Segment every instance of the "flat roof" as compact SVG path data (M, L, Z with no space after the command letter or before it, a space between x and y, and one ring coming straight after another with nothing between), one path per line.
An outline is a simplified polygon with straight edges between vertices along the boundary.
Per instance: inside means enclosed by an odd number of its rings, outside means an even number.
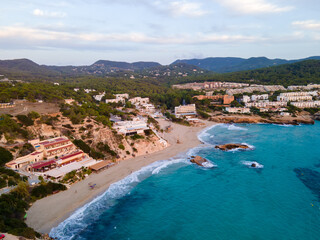
M92 170L97 171L103 169L105 167L110 166L114 164L112 161L104 161L106 160L102 161L91 166L90 167Z

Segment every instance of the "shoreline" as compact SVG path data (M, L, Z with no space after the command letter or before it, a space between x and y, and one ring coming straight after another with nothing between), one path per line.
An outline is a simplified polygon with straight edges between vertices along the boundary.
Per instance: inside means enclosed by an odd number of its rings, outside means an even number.
M51 229L55 227L72 215L75 211L102 194L108 189L110 185L123 179L132 173L141 169L141 168L161 160L165 160L176 156L203 143L198 138L198 134L217 123L209 121L204 121L205 125L194 127L189 127L167 122L168 121L162 120L160 122L161 127L165 127L165 125L169 125L173 126L173 130L169 133L164 133L164 138L170 143L169 147L157 152L121 161L116 165L97 174L92 174L84 180L74 184L67 190L36 201L29 209L26 224L35 230L41 233L50 233ZM88 184L97 184L95 189L91 190L88 186ZM181 143L176 143L178 139Z

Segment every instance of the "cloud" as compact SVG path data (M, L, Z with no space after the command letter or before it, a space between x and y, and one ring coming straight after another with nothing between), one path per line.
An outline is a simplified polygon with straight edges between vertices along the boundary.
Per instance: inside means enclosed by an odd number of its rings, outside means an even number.
M175 1L173 2L169 2L167 8L173 16L181 16L196 17L200 17L206 15L208 12L202 9L202 4L198 3L182 1Z
M269 2L265 0L214 0L219 2L224 6L240 14L256 14L269 13L273 13L286 12L291 10L294 8L291 6L279 6L275 4Z
M292 22L292 25L299 28L307 30L316 30L316 31L320 30L320 21L312 20L307 20L305 21L298 21Z
M59 18L64 18L66 15L66 13L62 12L54 12L46 11L39 9L34 9L32 13L33 13L34 16L42 17Z
M47 30L33 28L29 28L21 26L12 26L10 27L0 27L0 46L7 46L8 44L14 49L14 45L26 48L53 48L90 49L99 49L108 48L112 45L122 45L127 47L138 44L144 44L145 48L148 45L166 45L189 44L208 44L249 43L266 41L269 39L257 36L231 35L222 35L198 33L194 34L185 34L166 36L152 36L137 32L125 33L72 33L63 31Z

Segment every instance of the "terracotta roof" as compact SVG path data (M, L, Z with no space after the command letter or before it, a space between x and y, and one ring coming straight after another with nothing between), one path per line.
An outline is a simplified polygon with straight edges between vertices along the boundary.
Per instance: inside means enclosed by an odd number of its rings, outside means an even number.
M51 165L56 163L56 160L49 160L51 161L41 162L35 163L29 166L32 167L30 168L37 169Z
M72 146L74 144L70 144L68 145L64 145L58 148L51 149L47 150L47 152L51 152L54 151L68 147Z
M55 139L54 141L46 141L38 143L45 146L45 147L53 145L62 143L70 141L69 139L63 138L57 138L59 139Z
M70 158L74 156L76 156L84 153L81 151L80 151L72 154L70 154L59 158L62 160L66 160L64 159Z

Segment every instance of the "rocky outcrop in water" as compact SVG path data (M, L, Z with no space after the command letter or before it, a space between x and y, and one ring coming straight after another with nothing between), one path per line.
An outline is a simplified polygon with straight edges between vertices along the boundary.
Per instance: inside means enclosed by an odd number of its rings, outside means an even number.
M196 157L192 157L191 161L190 159L191 162L203 167L205 166L203 164L209 161L206 160L206 159L199 156L194 156Z
M230 115L223 115L221 116L215 116L210 118L210 120L219 123L258 123L279 124L293 125L306 124L314 124L314 120L310 117L309 116L291 117L263 118L259 116L254 115L252 116Z
M216 145L215 148L218 149L222 150L223 151L227 151L235 149L249 149L249 146L248 146L244 144L226 144L222 145Z

